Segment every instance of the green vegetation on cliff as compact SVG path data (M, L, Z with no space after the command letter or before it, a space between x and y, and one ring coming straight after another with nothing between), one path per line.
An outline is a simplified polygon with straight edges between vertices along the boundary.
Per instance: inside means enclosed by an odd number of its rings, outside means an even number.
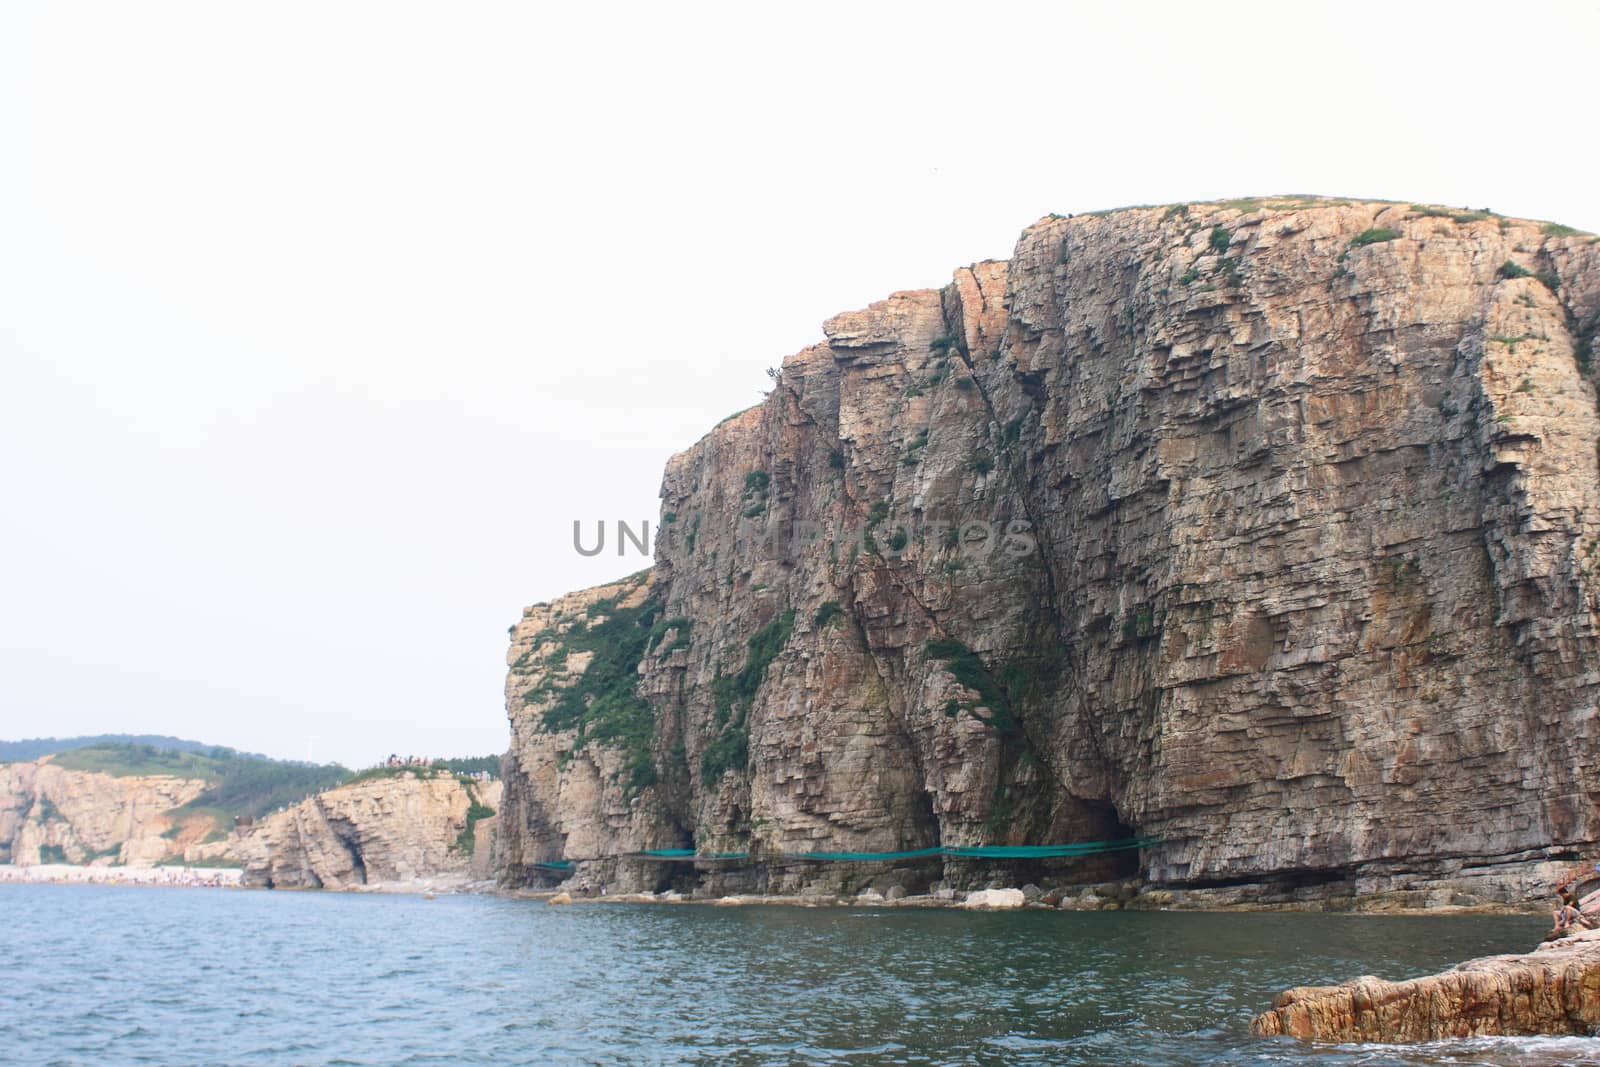
M927 651L930 658L941 661L947 672L960 684L979 695L977 703L952 701L946 707L947 713L954 714L964 710L1004 733L1014 733L1021 729L1014 711L1007 684L992 673L975 652L962 642L952 638L940 638L928 641ZM1020 673L1020 669L1002 668L1002 676ZM988 716L977 715L976 707L988 708ZM1008 678L1013 684L1027 681L1024 677Z
M203 752L170 750L147 744L112 743L89 746L60 753L52 762L65 769L102 773L118 777L161 775L206 780L210 786L182 810L208 810L216 816L258 816L344 782L350 774L343 766L294 763L243 755L231 749L216 746Z
M1351 247L1360 247L1371 244L1392 241L1404 235L1398 230L1387 227L1379 227L1377 228L1370 228L1353 237L1350 242Z
M458 836L454 848L467 855L472 855L475 851L475 825L479 820L492 817L497 813L493 807L481 803L474 796L467 811L465 827Z
M713 719L721 731L701 754L701 771L707 781L719 778L729 770L743 770L748 764L748 711L764 680L767 669L790 639L796 614L791 610L777 617L748 638L746 663L736 674L729 676L718 675L712 684L716 705Z
M498 754L484 756L472 757L442 758L433 760L431 766L437 770L446 770L454 773L469 775L482 772L496 777L500 775L502 757Z
M651 747L654 730L653 710L637 692L639 665L647 649L669 629L680 628L679 641L688 636L683 620L667 620L657 625L660 603L651 598L632 608L619 607L615 599L598 601L588 609L589 619L576 621L566 633L552 636L566 653L577 651L591 653L593 658L572 686L559 690L551 680L533 689L524 697L527 702L554 696L554 703L543 713L542 722L548 731L576 730L575 753L591 742L607 744L626 754L626 785L631 793L654 783L657 777Z

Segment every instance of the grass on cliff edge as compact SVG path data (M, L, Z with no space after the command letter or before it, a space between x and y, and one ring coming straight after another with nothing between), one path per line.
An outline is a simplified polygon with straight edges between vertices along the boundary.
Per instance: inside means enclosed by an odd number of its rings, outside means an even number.
M105 744L73 749L59 754L51 761L64 769L103 773L116 777L163 775L207 781L208 787L186 809L213 809L229 816L260 816L312 794L342 784L350 775L344 766L294 763L244 755L220 746L201 752L174 751L144 744Z
M1502 231L1513 223L1537 225L1545 237L1562 238L1583 238L1590 244L1600 243L1600 236L1562 223L1500 215L1487 208L1453 208L1442 205L1391 200L1366 196L1349 197L1315 194L1281 194L1221 200L1181 202L1166 205L1138 204L1080 212L1081 217L1105 217L1128 211L1163 210L1163 220L1188 219L1192 209L1212 209L1233 210L1248 214L1264 211L1293 211L1321 207L1379 204L1393 206L1408 205L1410 217L1436 217L1449 219L1458 223L1469 223L1492 219L1499 220ZM1051 213L1048 219L1063 220L1074 216ZM1361 244L1393 238L1369 239Z
M402 764L397 766L379 765L351 773L340 785L347 785L377 779L419 774L429 776L444 773L462 776L485 772L498 779L501 769L501 757L497 755L478 757L442 758L423 764Z

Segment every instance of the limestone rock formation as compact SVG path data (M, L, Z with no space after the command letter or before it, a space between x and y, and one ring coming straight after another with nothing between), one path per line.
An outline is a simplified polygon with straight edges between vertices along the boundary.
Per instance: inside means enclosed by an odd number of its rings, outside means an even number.
M790 862L798 851L883 852L956 845L1156 839L1135 854L1044 863L907 862L894 879L912 887L1101 881L1139 871L1157 885L1270 899L1408 890L1510 898L1545 889L1549 868L1600 837L1599 652L1600 479L1593 343L1600 316L1600 251L1595 238L1551 225L1409 204L1282 198L1046 218L1024 231L1011 260L963 267L945 289L905 292L823 324L824 340L788 358L766 402L725 422L667 464L653 570L527 610L512 634L507 699L512 731L500 849L504 880L521 885L578 876L633 889L698 882L706 892L798 890L835 877L869 881L877 868ZM702 858L675 865L638 852L693 847Z
M181 841L183 827L170 811L196 798L208 786L206 781L161 775L121 777L95 772L64 769L53 764L48 756L35 761L0 765L0 863L27 865L49 862L148 865L182 852L187 844L199 848L198 841Z
M1396 983L1368 976L1333 987L1298 987L1278 995L1270 1011L1251 1022L1254 1034L1339 1042L1413 1042L1488 1035L1593 1035L1600 1031L1600 931L1588 931L1544 944L1527 955L1502 955L1473 960L1441 974Z
M477 827L468 823L475 804L494 809L500 800L500 782L468 783L449 773L406 773L363 780L316 794L259 822L232 850L244 870L244 884L272 888L344 888L381 883L405 882L442 875L468 875L475 852L464 838L475 837Z

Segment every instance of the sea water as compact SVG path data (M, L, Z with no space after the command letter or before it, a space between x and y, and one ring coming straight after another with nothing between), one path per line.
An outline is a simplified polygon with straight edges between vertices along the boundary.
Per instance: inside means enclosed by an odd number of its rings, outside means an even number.
M1247 1023L1284 987L1338 982L1367 973L1397 979L1434 972L1473 956L1528 950L1548 925L1536 917L1289 914L981 912L885 908L594 904L563 906L482 896L440 896L0 884L0 1061L30 1064L849 1064L1146 1064L1600 1064L1600 1041L1574 1038L1490 1039L1410 1047L1324 1046L1250 1036Z

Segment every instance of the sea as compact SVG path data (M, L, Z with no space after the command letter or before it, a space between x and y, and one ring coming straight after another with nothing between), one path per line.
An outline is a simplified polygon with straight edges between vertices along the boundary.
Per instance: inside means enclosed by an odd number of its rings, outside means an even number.
M1530 949L1548 923L1525 916L1369 916L1300 913L1006 912L840 907L578 904L563 906L489 896L421 896L112 886L0 884L0 1062L32 1065L184 1064L337 1065L625 1064L852 1065L1277 1065L1600 1064L1600 1040L1585 1038L1478 1039L1414 1046L1322 1045L1250 1036L1248 1021L1289 985L1337 983L1366 973L1395 979L1438 971L1470 957Z

